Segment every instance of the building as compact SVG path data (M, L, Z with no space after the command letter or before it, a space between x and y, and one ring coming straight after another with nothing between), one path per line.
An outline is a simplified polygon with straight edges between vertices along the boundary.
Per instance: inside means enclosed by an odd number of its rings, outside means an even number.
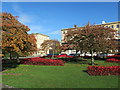
M42 56L48 54L49 54L49 50L46 51L42 50L41 45L45 40L50 40L49 36L38 33L32 33L35 37L37 41L37 43L36 41L38 51L33 53L34 56Z
M120 31L120 21L116 22L105 23L105 20L104 23L102 21L102 25L106 26L104 27L109 27L113 29L118 31L119 29Z
M109 27L117 31L115 39L120 39L120 21L116 22L105 23L105 21L103 21L102 24L103 25L106 27Z
M119 41L120 37L120 21L107 23L104 21L103 20L101 24L95 24L98 25L103 25L105 27L109 27L117 31L115 37L115 39L118 39ZM64 43L64 40L65 32L66 34L68 30L74 30L81 29L81 31L83 27L77 27L75 24L73 28L63 29L61 30L62 34L62 36L61 34L62 38L61 42ZM75 50L67 50L66 52L62 52L67 54L74 53L75 53Z

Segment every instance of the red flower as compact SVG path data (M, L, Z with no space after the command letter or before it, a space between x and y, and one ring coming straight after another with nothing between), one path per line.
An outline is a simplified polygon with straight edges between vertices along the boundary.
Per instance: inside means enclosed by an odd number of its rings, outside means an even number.
M120 75L120 66L110 66L106 67L94 66L88 66L87 69L89 71L87 71L89 75Z
M105 60L108 62L120 62L120 59L112 58L108 59Z
M35 58L31 58L21 59L20 62L22 64L37 65L50 65L59 66L63 66L65 62L61 60L56 60L50 59L46 59L38 57L33 57Z

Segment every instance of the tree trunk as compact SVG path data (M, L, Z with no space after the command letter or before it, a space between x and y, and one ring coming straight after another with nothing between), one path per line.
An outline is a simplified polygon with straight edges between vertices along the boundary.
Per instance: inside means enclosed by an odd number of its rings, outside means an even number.
M76 50L76 56L78 51L79 50Z
M75 61L76 63L77 61L77 56L78 50L76 50Z
M53 52L52 58L54 58L54 49Z
M93 49L91 52L91 65L94 65L94 60L93 53Z
M80 51L80 56L82 56L83 52L83 50Z
M86 56L87 52L85 52L84 56Z
M10 51L9 55L10 53L10 59L12 59L12 55Z
M20 62L19 57L17 54L17 58L18 64Z

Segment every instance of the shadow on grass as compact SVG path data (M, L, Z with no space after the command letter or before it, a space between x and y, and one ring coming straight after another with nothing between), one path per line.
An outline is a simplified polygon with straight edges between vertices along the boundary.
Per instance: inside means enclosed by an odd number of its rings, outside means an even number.
M102 57L94 56L95 61L96 60L105 61L106 59L106 57ZM84 56L84 59L91 59L91 56Z
M89 71L87 70L82 70L82 71L87 73Z
M84 64L91 65L91 56L85 56L83 57L71 57L73 58L65 57L57 57L51 58L53 57L48 57L45 59L56 59L54 60L58 59L62 60L68 63L75 63L76 65L76 63L80 64ZM95 56L94 55L94 60L99 61L105 61L106 59L107 58L102 58ZM96 63L94 63L94 65L99 65Z
M89 62L89 60L83 58L73 57L72 58L66 57L58 57L50 58L52 57L48 57L44 59L52 59L56 60L57 59L62 60L68 63L74 63L77 64L75 63L82 64L88 64Z
M2 71L9 69L15 68L19 66L18 60L14 59L2 59Z

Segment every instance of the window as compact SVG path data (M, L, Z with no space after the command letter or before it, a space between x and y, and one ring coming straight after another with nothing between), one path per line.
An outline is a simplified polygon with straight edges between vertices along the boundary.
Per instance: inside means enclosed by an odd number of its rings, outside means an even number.
M114 28L114 25L111 25L111 28Z
M119 25L116 25L116 28L119 28Z

